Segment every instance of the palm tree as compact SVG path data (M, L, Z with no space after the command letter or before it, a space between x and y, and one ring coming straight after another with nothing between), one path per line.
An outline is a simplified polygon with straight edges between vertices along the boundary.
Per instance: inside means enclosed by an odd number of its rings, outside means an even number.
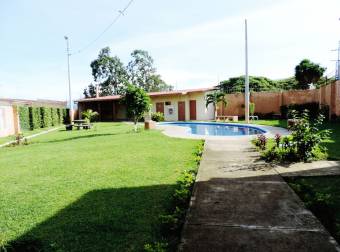
M87 110L83 112L82 111L82 115L86 121L88 121L89 124L92 121L99 115L98 112L91 110L93 109L89 109Z
M227 105L227 101L225 97L225 93L224 93L220 91L215 90L213 93L207 94L206 99L206 106L207 108L209 104L213 104L215 109L215 120L217 116L217 114L218 107L217 106L220 102L225 106Z

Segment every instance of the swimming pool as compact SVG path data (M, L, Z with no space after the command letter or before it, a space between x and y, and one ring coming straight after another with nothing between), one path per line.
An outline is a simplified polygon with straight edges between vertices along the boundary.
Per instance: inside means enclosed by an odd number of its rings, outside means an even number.
M159 125L171 125L176 126L187 127L191 134L197 135L212 136L241 136L252 135L263 134L267 132L265 130L257 127L245 125L238 124L206 122L164 122Z

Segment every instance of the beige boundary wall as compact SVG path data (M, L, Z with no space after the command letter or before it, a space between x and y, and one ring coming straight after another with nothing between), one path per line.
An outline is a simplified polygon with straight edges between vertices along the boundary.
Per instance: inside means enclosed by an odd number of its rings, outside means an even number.
M5 136L17 134L19 131L19 121L18 114L15 107L9 104L4 103L0 103L0 137L5 137Z
M280 108L282 105L301 104L315 102L325 105L328 105L330 109L330 116L333 115L340 116L340 81L338 81L318 89L308 90L297 90L278 92L257 92L251 93L250 98L251 102L255 103L255 113L265 114L269 113L280 114ZM218 110L218 115L233 115L244 116L244 94L240 93L228 94L226 96L228 103L226 107L219 103Z

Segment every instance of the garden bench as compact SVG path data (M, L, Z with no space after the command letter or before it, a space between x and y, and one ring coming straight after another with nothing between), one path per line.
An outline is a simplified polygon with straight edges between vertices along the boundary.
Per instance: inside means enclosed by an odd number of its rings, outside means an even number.
M223 121L227 121L232 120L230 121L237 122L238 120L238 116L217 116L216 119L216 121L222 120Z

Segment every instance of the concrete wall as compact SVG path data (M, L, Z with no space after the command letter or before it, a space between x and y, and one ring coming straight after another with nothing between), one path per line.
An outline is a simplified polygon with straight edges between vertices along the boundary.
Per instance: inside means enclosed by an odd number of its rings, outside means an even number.
M251 102L255 103L255 113L260 113L264 114L269 113L280 114L280 106L284 105L309 103L314 102L330 106L330 115L340 116L340 80L326 86L322 86L320 89L308 90L296 90L280 92L255 92L251 93L250 98ZM237 93L235 94L227 94L226 98L229 104L225 107L220 104L218 106L218 115L233 115L244 116L244 94Z
M151 112L156 112L156 103L160 102L164 103L164 113L165 121L178 121L178 102L181 101L185 102L185 119L190 121L190 100L196 100L196 120L202 121L209 120L214 120L214 108L211 104L206 109L205 102L205 98L206 92L194 92L196 93L191 93L179 95L160 96L156 97L151 97L152 105ZM169 102L172 104L169 106L165 106L165 102ZM173 108L173 112L171 115L169 112L169 108Z
M14 114L15 111L14 111L12 106L10 105L1 105L0 103L0 137L2 137L10 135L14 135L16 132L16 127L18 127L14 124L18 122L17 121Z

